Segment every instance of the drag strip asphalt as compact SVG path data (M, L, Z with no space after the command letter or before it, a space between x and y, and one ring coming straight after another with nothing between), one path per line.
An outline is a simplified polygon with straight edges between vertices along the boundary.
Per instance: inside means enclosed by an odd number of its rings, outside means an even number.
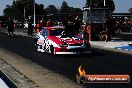
M63 76L76 83L76 75L78 72L78 68L81 64L85 70L87 74L127 74L131 76L132 74L132 70L130 70L132 66L132 55L128 54L124 54L116 52L102 50L94 49L94 47L91 54L73 55L52 55L39 52L36 51L36 48L34 44L34 40L32 37L20 36L10 37L6 35L8 34L2 33L0 31L0 48L7 50L20 56L29 60L34 63L43 67L49 69L55 73L56 73ZM116 86L115 88L128 88L132 85L128 84L130 85L123 85L126 87L124 87L120 85ZM110 87L115 85L102 85L107 87L108 88L113 88L115 87ZM77 85L79 84L75 84L73 85ZM107 88L106 87L102 87L105 88ZM97 87L92 87L95 88ZM64 88L66 88L65 86Z

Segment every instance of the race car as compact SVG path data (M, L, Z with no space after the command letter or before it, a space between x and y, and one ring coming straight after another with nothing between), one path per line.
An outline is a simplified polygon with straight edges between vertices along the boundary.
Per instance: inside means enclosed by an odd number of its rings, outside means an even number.
M56 26L54 27L43 27L41 31L36 35L36 38L37 48L38 46L37 50L43 52L54 54L77 54L85 52L89 49L90 45L88 41L83 38L76 35L67 35L65 32L65 27L63 26Z

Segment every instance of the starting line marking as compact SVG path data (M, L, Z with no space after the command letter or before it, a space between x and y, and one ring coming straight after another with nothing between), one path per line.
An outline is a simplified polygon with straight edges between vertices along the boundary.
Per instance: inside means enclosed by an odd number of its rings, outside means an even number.
M127 51L132 51L132 46L122 46L120 47L115 47L115 49L119 49Z
M9 88L4 81L0 78L0 88Z

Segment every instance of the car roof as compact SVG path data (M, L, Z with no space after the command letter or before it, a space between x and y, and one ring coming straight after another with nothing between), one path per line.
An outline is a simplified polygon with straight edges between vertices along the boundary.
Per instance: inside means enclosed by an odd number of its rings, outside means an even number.
M43 29L50 30L54 30L60 28L60 29L64 29L64 26L54 26L52 27L43 27Z

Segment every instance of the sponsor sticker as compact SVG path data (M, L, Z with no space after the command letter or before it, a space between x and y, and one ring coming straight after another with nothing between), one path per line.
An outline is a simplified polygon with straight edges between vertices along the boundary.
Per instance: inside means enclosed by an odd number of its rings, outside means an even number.
M86 72L82 67L83 66L79 66L78 71L79 74L77 75L77 79L79 83L129 83L130 81L130 76L128 75L106 75L108 74L104 75L87 75Z

